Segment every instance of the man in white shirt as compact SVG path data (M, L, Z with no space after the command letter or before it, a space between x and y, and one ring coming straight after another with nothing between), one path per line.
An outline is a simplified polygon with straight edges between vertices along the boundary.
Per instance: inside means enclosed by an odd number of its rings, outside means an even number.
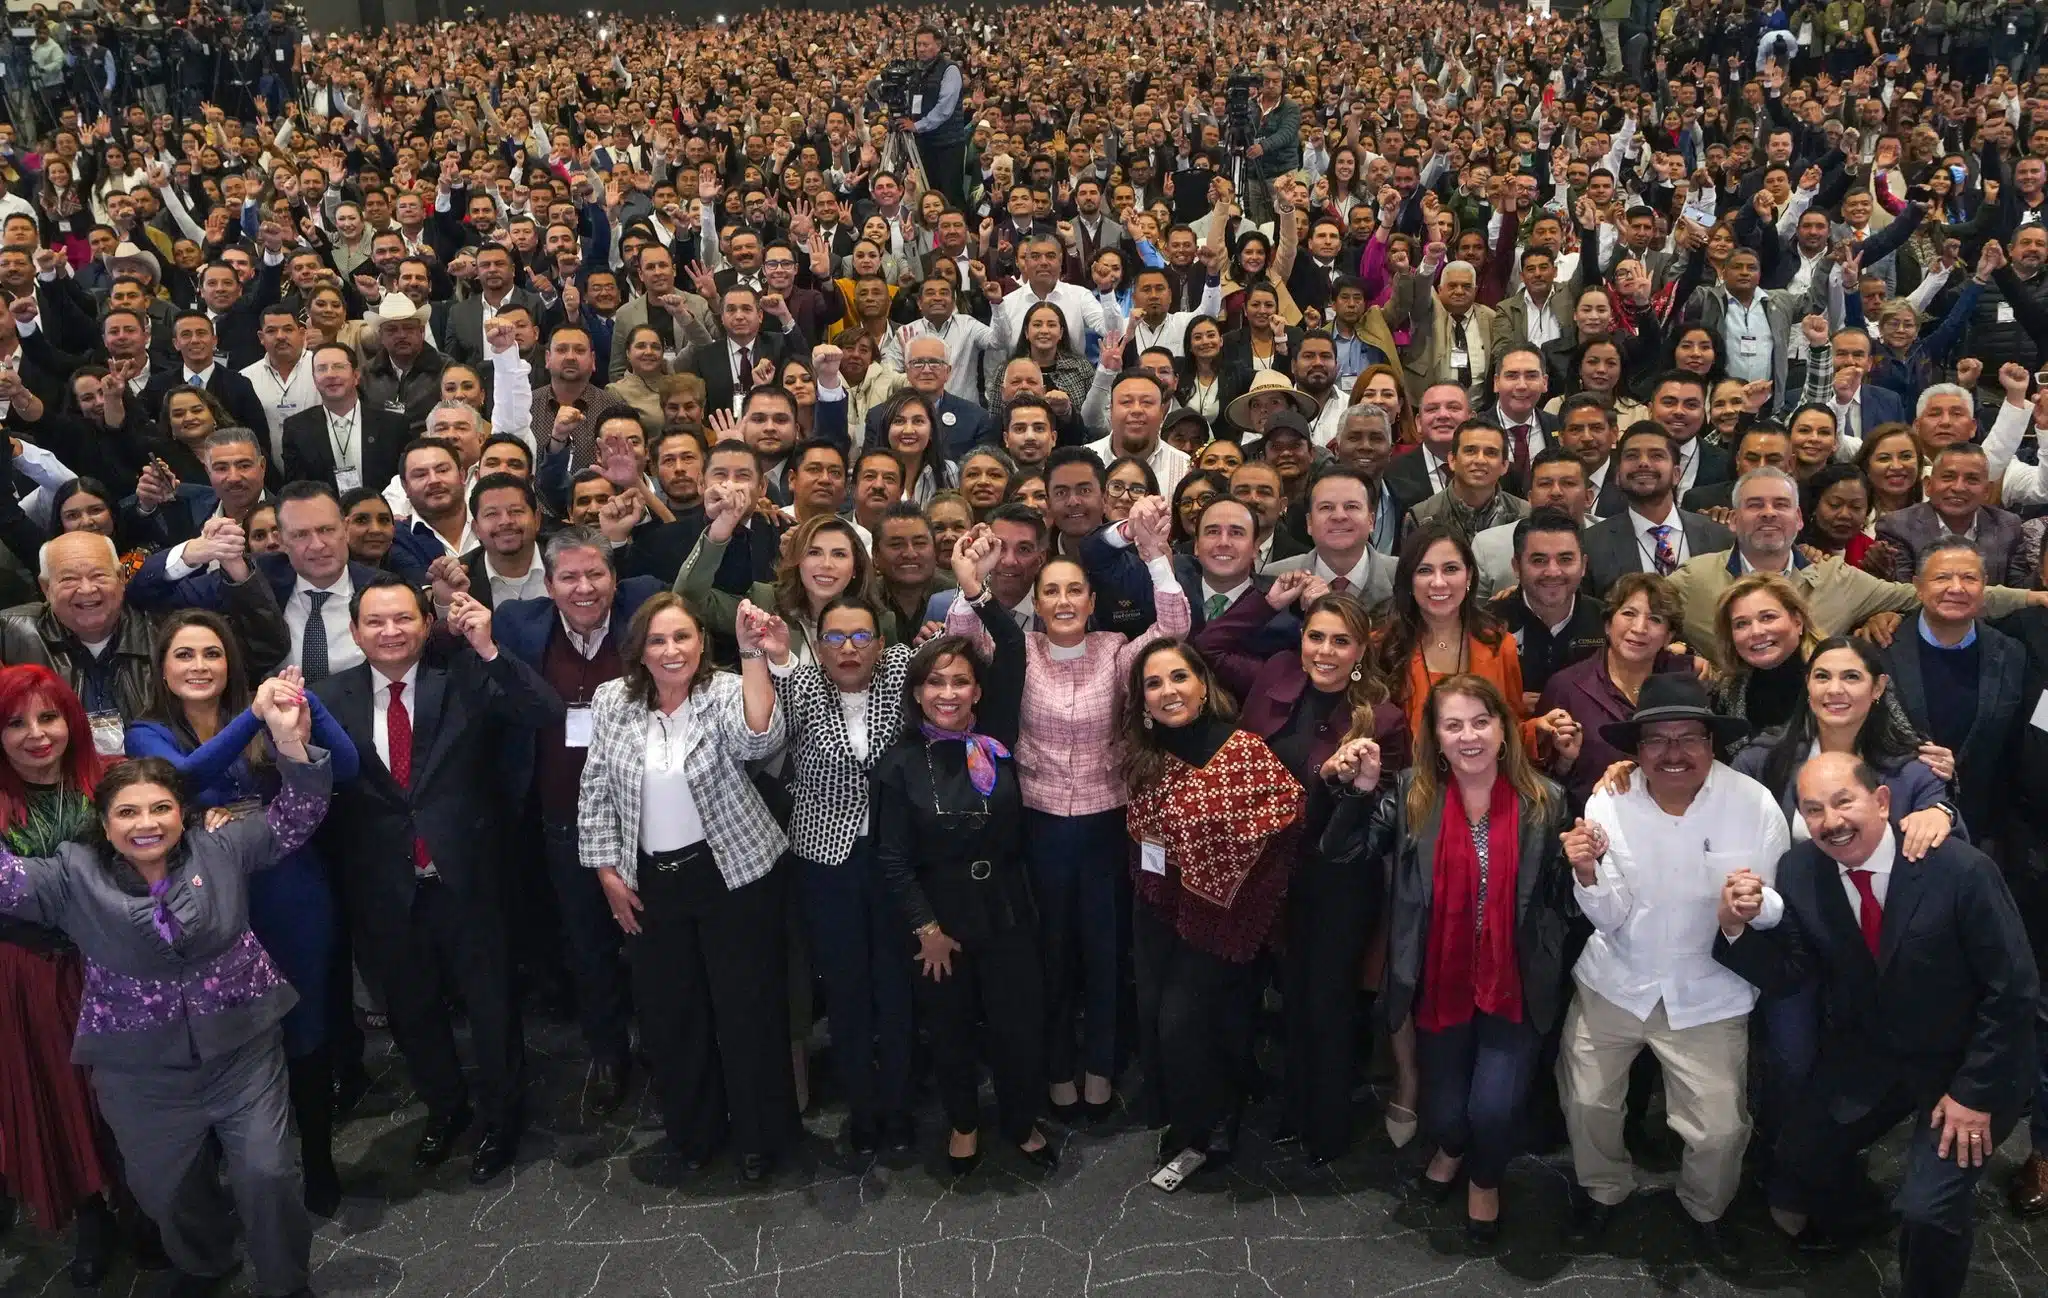
M1125 455L1146 462L1154 473L1161 495L1169 499L1193 462L1187 454L1161 440L1160 433L1165 411L1165 389L1150 373L1134 372L1116 381L1110 395L1110 435L1087 446L1106 466Z
M1028 236L1018 249L1018 261L1025 285L999 298L991 322L1002 350L1010 351L1021 334L1023 319L1033 306L1046 301L1058 307L1066 319L1070 344L1079 354L1090 355L1090 339L1100 339L1106 330L1102 306L1086 288L1059 280L1063 262L1063 247L1056 234L1046 233Z
M277 462L282 463L284 454L283 422L293 414L311 407L322 400L313 383L311 358L304 345L304 329L291 307L276 303L263 312L259 334L266 356L240 371L252 387L268 421L269 454Z
M1676 1193L1703 1259L1725 1273L1740 1273L1745 1265L1721 1220L1738 1189L1751 1126L1746 1106L1748 1020L1756 989L1713 959L1722 890L1729 876L1744 870L1771 881L1790 840L1784 813L1764 786L1715 760L1715 749L1747 732L1743 721L1714 714L1704 686L1689 673L1664 673L1646 682L1631 720L1602 726L1602 737L1639 763L1626 793L1596 792L1564 843L1574 876L1574 898L1595 930L1573 972L1579 991L1564 1020L1558 1072L1578 1187L1571 1236L1575 1243L1593 1243L1637 1183L1623 1137L1626 1082L1632 1062L1646 1045L1663 1066L1670 1128L1686 1142Z
M354 592L344 519L338 498L325 483L300 482L287 485L277 506L283 551L290 562L295 581L281 601L293 648L288 662L300 669L309 685L362 663L363 653L350 630L349 605Z
M1220 265L1220 255L1216 249L1204 247L1202 255L1210 268L1200 302L1194 311L1168 312L1173 296L1172 281L1164 268L1147 267L1140 270L1133 283L1133 312L1127 324L1129 346L1134 354L1153 347L1164 347L1176 357L1185 355L1185 335L1188 325L1199 315L1221 315L1221 293L1220 278L1215 268Z
M1004 364L991 327L956 310L956 297L952 282L939 275L930 275L918 288L919 319L898 329L899 346L907 358L912 341L926 336L938 338L944 345L950 370L944 390L960 400L981 404L987 374Z
M472 524L482 544L479 553L464 556L470 592L493 608L514 600L543 598L547 593L544 569L538 551L539 509L531 483L509 474L495 474L478 481L470 493ZM478 588L475 578L479 569L488 582L484 588Z

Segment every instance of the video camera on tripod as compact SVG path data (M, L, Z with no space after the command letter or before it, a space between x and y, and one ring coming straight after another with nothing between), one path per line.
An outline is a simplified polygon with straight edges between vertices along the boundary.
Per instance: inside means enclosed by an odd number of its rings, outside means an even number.
M901 59L888 63L876 77L871 87L874 98L891 117L911 116L910 107L915 88L922 75L919 65L913 60Z
M1255 135L1253 100L1262 83L1261 75L1240 66L1229 75L1226 84L1226 110L1223 137L1224 144L1234 153L1248 147Z

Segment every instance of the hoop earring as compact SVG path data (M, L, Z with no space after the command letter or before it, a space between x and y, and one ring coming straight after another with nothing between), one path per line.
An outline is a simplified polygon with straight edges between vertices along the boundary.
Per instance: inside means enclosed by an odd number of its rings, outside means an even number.
M1355 683L1362 680L1362 668L1355 665L1350 674L1349 679Z
M1143 727L1148 731L1154 728L1154 719L1148 714L1143 717Z

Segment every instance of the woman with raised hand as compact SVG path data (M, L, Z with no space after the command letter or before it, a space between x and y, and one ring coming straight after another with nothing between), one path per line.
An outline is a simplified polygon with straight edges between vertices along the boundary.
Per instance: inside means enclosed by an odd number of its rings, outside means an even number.
M1049 1172L1058 1158L1035 1122L1043 1103L1045 1018L1036 908L1025 866L1022 793L1012 753L1025 674L1025 638L1005 608L983 599L975 611L995 650L986 658L964 637L947 633L927 642L908 663L903 689L901 738L877 763L873 782L879 858L905 925L916 943L915 990L923 1023L931 1037L938 1088L949 1122L948 1164L957 1176L973 1171L981 1159L977 1061L984 1042L994 1080L999 1128L1030 1165ZM985 533L957 545L953 564L962 584L982 589L1001 552L996 537Z
M1047 1075L1052 1112L1063 1121L1106 1116L1113 1100L1122 937L1118 917L1125 912L1125 790L1115 759L1123 681L1135 656L1158 637L1185 634L1190 624L1189 606L1172 570L1165 499L1155 496L1136 502L1125 524L1154 584L1156 624L1136 639L1088 629L1095 602L1090 580L1077 563L1056 557L1042 567L1035 585L1036 629L1026 633L1025 679L1017 757L1028 863L1038 908L1046 972ZM985 654L993 648L976 609L992 589L976 572L962 570L956 545L955 576L971 579L947 612L946 632L966 636ZM982 524L961 545L990 533ZM1075 1021L1084 1020L1077 1057Z
M263 810L210 830L189 825L179 772L160 757L118 762L97 782L85 841L64 841L47 854L24 858L0 850L0 914L58 929L75 942L87 965L87 990L80 1009L73 1061L90 1069L101 1112L114 1134L127 1182L163 1237L181 1292L198 1292L234 1269L237 1224L261 1293L306 1293L311 1233L297 1161L289 1139L288 1090L281 1022L298 998L249 926L249 878L303 847L327 812L332 773L325 750L309 747L311 716L301 689L279 679L259 687L253 705L266 730L283 789ZM218 1189L223 1166L233 1208Z

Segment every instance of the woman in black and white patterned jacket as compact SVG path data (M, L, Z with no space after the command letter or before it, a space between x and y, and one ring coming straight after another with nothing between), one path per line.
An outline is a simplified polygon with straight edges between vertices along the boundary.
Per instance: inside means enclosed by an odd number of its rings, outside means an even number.
M795 884L810 938L812 962L825 980L831 1020L833 1060L851 1109L844 1137L855 1154L873 1154L884 1144L901 1151L914 1143L909 1089L912 1036L912 943L877 866L869 812L869 771L901 731L902 689L911 648L884 643L882 614L866 596L848 591L822 606L811 646L816 662L798 666L778 620L763 640L784 716L786 749L793 768L790 844L796 867Z

